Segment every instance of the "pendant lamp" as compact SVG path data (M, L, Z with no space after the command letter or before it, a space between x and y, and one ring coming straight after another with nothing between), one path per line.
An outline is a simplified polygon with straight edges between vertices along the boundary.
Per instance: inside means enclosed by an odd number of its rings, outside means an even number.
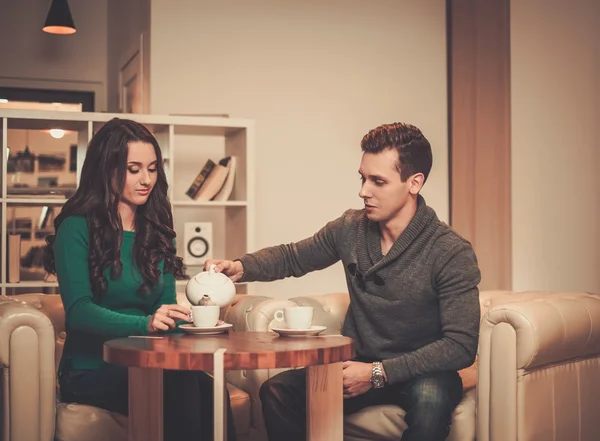
M76 30L67 0L52 0L44 26L43 31L48 33L61 35L74 34Z

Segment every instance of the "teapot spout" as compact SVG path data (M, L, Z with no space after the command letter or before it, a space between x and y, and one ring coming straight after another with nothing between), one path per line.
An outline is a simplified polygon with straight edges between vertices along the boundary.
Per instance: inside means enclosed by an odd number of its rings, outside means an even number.
M199 305L202 306L214 305L214 302L212 302L209 296L205 294L205 295L202 296L200 300Z

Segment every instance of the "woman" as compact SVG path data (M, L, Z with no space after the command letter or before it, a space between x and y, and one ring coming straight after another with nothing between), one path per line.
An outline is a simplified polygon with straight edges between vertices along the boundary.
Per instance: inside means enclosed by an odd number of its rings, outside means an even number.
M175 279L183 276L183 260L176 255L172 213L167 194L168 186L158 143L148 129L134 121L114 118L103 126L93 137L88 147L77 191L66 203L54 223L56 236L48 236L45 259L46 270L57 275L65 312L67 336L59 369L61 401L91 405L127 415L128 411L128 373L126 367L104 363L102 357L103 343L110 339L135 335L161 334L176 329L176 321L190 321L189 310L176 303ZM182 371L164 371L164 439L212 440L212 380L205 372ZM236 439L230 405L228 411L228 439Z

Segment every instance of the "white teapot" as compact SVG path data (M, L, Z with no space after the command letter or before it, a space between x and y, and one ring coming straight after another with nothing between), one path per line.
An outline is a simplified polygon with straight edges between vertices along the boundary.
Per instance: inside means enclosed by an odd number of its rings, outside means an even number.
M222 307L230 305L236 294L236 290L233 282L225 275L214 271L215 265L210 265L209 271L200 272L189 280L186 286L186 296L189 302L193 305L210 304L214 304Z

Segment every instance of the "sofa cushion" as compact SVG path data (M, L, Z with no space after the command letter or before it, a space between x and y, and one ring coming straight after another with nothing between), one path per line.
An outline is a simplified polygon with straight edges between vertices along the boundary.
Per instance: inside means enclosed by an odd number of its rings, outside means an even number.
M57 407L55 441L127 441L127 417L117 413L91 406L74 403L59 403ZM232 385L228 384L228 386L236 430L237 434L242 435L249 431L251 423L250 398L248 394Z
M249 395L242 390L228 383L228 387L236 431L236 433L241 434L248 432L250 430L251 422L251 400Z
M56 410L56 420L55 441L73 441L77 440L94 441L102 441L106 440L119 441L127 441L127 417L123 415L95 407L91 406L74 403L58 403Z
M405 411L400 407L392 405L379 405L366 408L353 414L344 417L344 441L391 440L397 441L401 433L405 430L407 426L404 420ZM463 399L456 409L453 416L450 434L446 441L463 441L475 439L475 388L465 392Z

